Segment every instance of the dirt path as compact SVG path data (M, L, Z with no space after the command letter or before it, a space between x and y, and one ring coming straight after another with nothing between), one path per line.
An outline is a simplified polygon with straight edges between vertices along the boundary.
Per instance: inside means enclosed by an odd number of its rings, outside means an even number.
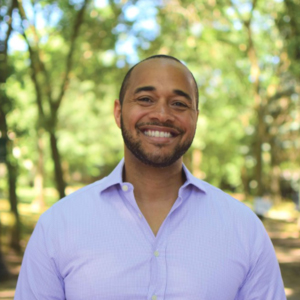
M295 223L268 219L264 219L264 224L266 228L273 243L280 266L283 279L285 287L286 294L288 300L300 300L300 243L299 234L297 231L297 227Z

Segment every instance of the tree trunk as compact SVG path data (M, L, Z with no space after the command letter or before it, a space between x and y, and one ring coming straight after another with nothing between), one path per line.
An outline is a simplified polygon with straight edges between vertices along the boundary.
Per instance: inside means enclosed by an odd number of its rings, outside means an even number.
M12 228L10 240L10 244L11 248L19 252L21 251L20 243L20 220L17 205L17 195L16 191L17 173L17 166L16 166L8 160L7 163L8 176L9 190L9 197L11 209L12 215L13 213L14 220Z
M264 112L263 105L263 101L262 97L260 93L260 76L261 72L258 58L255 47L251 24L254 10L257 4L257 0L253 0L252 5L252 9L249 16L248 20L243 20L243 18L240 14L238 9L235 7L236 12L240 17L246 29L247 36L248 40L247 44L247 54L249 58L251 66L250 72L251 76L254 98L254 109L257 115L256 131L255 142L254 140L255 145L254 154L256 159L255 178L257 182L257 196L262 196L264 191L263 188L263 184L262 180L263 176L263 170L262 151L261 147L262 145L265 132L265 129L263 117Z
M0 282L5 281L8 277L10 275L4 260L2 252L2 245L1 241L2 233L2 229L1 218L0 220Z
M279 160L277 156L277 154L276 143L274 139L271 139L271 169L271 173L270 188L272 199L275 205L281 202L281 198L280 181L280 174L281 172L279 164Z
M0 282L2 282L8 279L10 274L8 270L4 261L4 260L1 250L0 253Z
M183 161L186 167L192 172L192 148L191 148L184 154L183 159Z
M8 7L8 14L6 15L8 28L4 35L4 41L2 40L0 52L1 56L1 78L0 76L1 89L4 93L1 94L0 119L0 130L1 136L7 139L6 148L7 152L6 162L8 173L9 199L12 213L14 217L14 223L12 229L11 235L10 246L17 251L21 250L19 242L20 240L20 223L17 205L16 183L17 181L17 163L14 159L12 155L12 141L8 140L7 137L8 128L7 125L7 115L10 111L11 105L11 99L7 96L5 88L6 88L5 83L10 74L8 63L8 58L7 54L8 46L8 42L12 32L12 17L14 9L17 7L17 0L11 0L10 3L10 7ZM5 268L2 262L2 255L0 255L0 271L6 273Z
M61 159L59 151L57 145L57 138L54 132L50 132L50 141L52 157L54 163L55 173L55 180L58 192L59 192L59 197L61 198L65 197L65 189L66 185L63 177L63 173L61 165Z
M19 242L20 240L20 223L17 205L17 195L16 191L17 173L17 163L14 159L12 155L12 141L7 140L6 147L6 152L7 154L6 161L8 177L9 197L11 212L13 214L14 220L12 228L10 242L10 246L15 250L19 252L21 250ZM7 139L7 128L6 115L4 111L0 107L0 131L3 137Z
M241 170L241 178L243 186L244 196L245 194L245 199L247 199L249 197L250 193L249 186L249 182L248 178L247 169L245 165L244 165Z
M275 204L279 204L281 202L280 187L280 168L278 165L274 165L273 167L272 165L271 176L270 189L273 203Z
M200 167L202 159L202 154L201 150L197 149L193 149L192 154L192 165L193 175L198 178L200 179L203 178L203 173L201 171Z
M58 110L63 99L68 86L73 62L73 56L75 49L75 43L79 33L80 27L84 20L84 14L89 1L90 0L84 0L81 7L78 12L73 25L69 50L65 62L65 69L62 75L63 78L61 84L60 91L57 98L54 100L52 93L53 87L50 78L49 72L43 59L43 54L39 45L40 41L37 32L36 28L33 23L31 27L30 25L31 33L35 38L35 42L31 44L31 39L28 38L27 31L23 27L23 35L28 46L30 57L32 73L32 80L34 84L36 92L36 99L39 111L40 114L43 120L49 120L51 124L47 126L43 125L44 129L49 132L52 157L54 163L56 187L59 193L59 197L62 198L65 196L65 186L66 186L63 175L60 156L57 145L57 140L55 133ZM30 24L27 17L22 1L17 1L17 3L20 15L23 21ZM44 110L44 105L49 105L51 110L49 115ZM45 81L39 81L37 75L39 72Z
M265 129L263 117L263 110L260 105L257 110L257 127L255 145L255 153L256 163L255 174L255 178L257 182L257 195L259 196L263 196L264 191L263 184L263 169L262 152L263 136L264 138Z
M38 159L35 178L34 181L34 189L36 193L36 197L32 204L33 211L42 212L45 206L44 193L44 147L42 137L42 130L38 130L38 140L37 144L38 154Z

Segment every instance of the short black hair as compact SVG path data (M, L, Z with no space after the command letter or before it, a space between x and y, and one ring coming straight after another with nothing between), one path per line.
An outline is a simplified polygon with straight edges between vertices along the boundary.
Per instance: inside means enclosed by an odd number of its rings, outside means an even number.
M129 69L129 70L126 74L123 80L119 94L119 100L121 105L122 105L125 95L129 82L130 77L133 70L136 66L145 61L152 59L161 58L174 60L178 62L183 65L184 65L180 60L172 56L160 54L158 55L154 55L147 58L141 61ZM197 83L191 71L188 69L193 79L195 85L196 105L197 110L198 108L199 98L198 87Z

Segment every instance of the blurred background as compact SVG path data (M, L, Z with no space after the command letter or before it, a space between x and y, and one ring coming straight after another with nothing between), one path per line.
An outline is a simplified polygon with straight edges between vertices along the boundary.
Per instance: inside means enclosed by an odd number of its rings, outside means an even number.
M183 61L193 73L198 84L200 112L197 131L193 145L184 158L185 163L196 176L228 192L254 210L265 222L271 238L289 242L286 251L292 251L299 261L291 261L295 274L289 273L290 278L300 278L299 217L300 153L300 0L196 0L139 0L135 1L113 0L0 0L0 259L0 299L12 299L15 280L19 270L22 254L39 215L59 199L81 187L109 174L123 156L122 136L113 119L113 102L117 98L122 79L130 67L142 59L155 54L172 55ZM298 289L285 282L288 297L296 297Z

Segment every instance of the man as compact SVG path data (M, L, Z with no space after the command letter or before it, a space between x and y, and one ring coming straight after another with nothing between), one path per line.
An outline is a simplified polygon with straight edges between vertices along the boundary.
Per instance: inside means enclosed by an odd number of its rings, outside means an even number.
M42 215L27 246L14 299L81 300L97 299L110 300L235 300L286 300L279 268L271 242L261 222L246 206L214 187L192 176L182 163L182 156L191 145L195 133L198 114L198 91L193 75L180 61L172 57L160 55L151 57L134 66L125 77L120 93L120 98L113 104L116 123L121 129L124 141L124 159L109 176L80 190L58 202Z

